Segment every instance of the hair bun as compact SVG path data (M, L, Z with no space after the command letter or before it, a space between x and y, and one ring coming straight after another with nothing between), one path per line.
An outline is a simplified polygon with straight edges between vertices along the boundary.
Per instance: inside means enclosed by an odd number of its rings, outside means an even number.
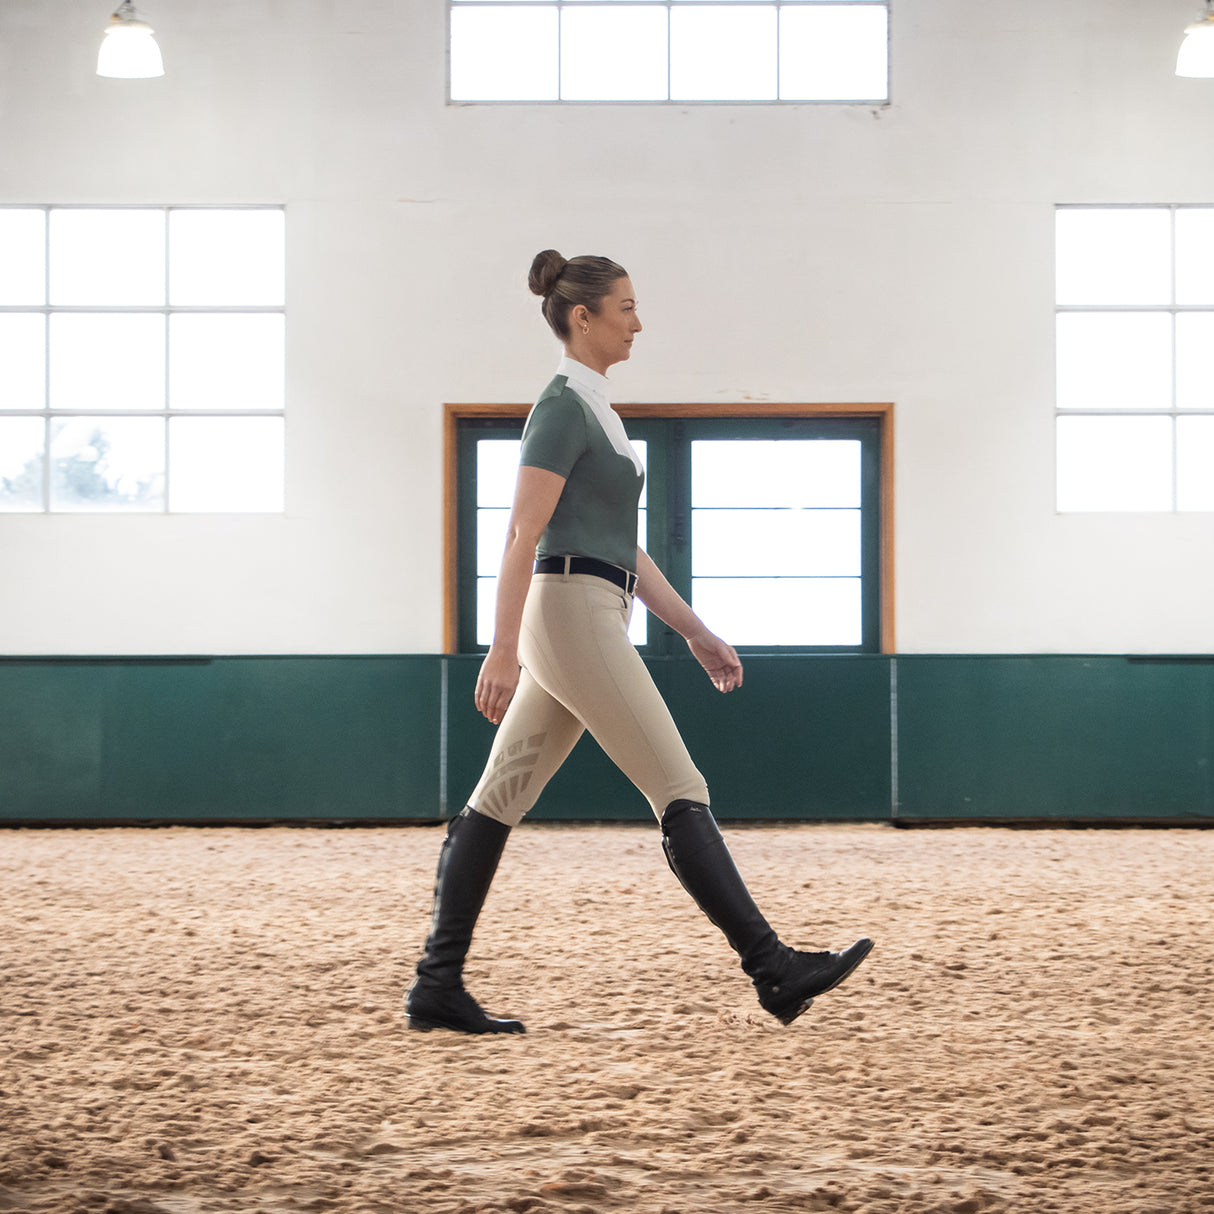
M568 263L567 259L555 250L549 249L537 254L533 260L528 279L528 285L531 292L537 296L546 297L552 292L560 275Z

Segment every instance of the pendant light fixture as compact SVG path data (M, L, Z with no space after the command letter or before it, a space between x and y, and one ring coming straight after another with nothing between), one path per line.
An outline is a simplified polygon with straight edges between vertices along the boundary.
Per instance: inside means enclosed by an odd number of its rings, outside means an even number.
M104 77L132 79L164 76L164 67L160 50L153 36L153 28L137 13L132 0L122 0L104 34L98 57L97 74Z
M1177 58L1176 75L1181 77L1214 78L1214 0L1206 0L1206 12L1202 18L1187 27Z

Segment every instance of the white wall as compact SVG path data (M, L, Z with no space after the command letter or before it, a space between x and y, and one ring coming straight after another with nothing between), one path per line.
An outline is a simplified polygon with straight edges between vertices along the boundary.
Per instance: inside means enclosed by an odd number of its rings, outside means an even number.
M631 270L646 327L632 361L613 372L621 401L894 401L896 406L897 632L901 651L1214 651L1214 516L1057 516L1053 499L1053 205L1058 202L1214 202L1214 81L1177 80L1171 72L1182 29L1201 6L1193 0L893 0L892 107L452 107L444 104L445 4L429 0L143 0L166 57L167 77L145 82L102 81L92 74L106 0L4 0L0 7L0 202L285 202L288 209L288 509L284 518L0 516L0 653L184 653L437 651L441 644L441 410L444 401L529 401L548 378L558 352L524 286L529 259L541 247L609 254Z

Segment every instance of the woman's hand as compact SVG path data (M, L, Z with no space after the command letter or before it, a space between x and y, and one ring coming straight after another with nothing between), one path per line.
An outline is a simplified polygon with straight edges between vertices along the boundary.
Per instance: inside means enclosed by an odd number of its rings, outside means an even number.
M497 646L491 646L479 672L474 695L475 707L492 723L496 725L500 723L517 689L520 676L520 669L516 652L509 652Z
M638 547L636 595L651 612L685 638L692 653L702 666L717 689L723 693L742 686L742 665L734 648L709 631L690 607L673 588L645 550Z
M743 681L742 665L734 648L710 632L705 631L687 638L687 643L693 655L704 669L719 692L726 693L741 686Z

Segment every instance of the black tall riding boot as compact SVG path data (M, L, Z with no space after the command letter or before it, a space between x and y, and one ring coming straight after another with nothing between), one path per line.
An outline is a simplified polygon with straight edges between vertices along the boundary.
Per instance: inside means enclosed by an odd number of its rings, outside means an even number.
M661 822L664 849L670 868L710 921L722 931L756 987L761 1007L788 1025L811 1006L814 997L836 987L856 968L872 948L872 940L862 939L842 952L800 952L782 944L753 901L737 869L707 805L680 799L666 807Z
M522 1021L490 1019L463 986L462 969L478 919L511 828L467 807L449 824L438 862L431 927L424 954L417 966L417 979L404 996L409 1028L426 1031L439 1027L472 1034L526 1032Z

